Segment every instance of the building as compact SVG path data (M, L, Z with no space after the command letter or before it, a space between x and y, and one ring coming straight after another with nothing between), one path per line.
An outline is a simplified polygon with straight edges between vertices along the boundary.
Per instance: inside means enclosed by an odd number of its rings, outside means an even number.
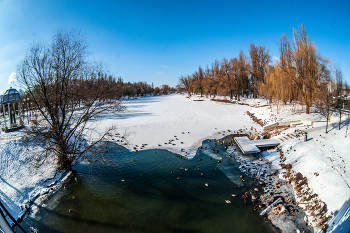
M13 88L9 88L3 95L1 99L3 117L4 121L4 126L3 131L8 132L13 131L19 129L23 127L23 123L21 115L22 110L21 107L21 96L19 92L15 89Z

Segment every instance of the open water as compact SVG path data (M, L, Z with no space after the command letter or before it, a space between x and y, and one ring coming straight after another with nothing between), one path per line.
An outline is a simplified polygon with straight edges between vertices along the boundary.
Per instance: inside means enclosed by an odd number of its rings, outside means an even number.
M75 173L64 187L49 198L34 217L28 217L23 224L29 231L29 225L41 232L200 232L271 232L269 227L258 214L252 210L251 205L243 202L238 196L244 191L244 184L240 177L241 173L234 158L229 158L223 146L219 144L215 147L212 140L203 141L201 152L192 159L188 160L166 150L142 150L136 153L114 143L104 143L103 145L108 151L105 162L98 161L92 164L83 161L78 163L74 166ZM215 154L210 148L215 148Z

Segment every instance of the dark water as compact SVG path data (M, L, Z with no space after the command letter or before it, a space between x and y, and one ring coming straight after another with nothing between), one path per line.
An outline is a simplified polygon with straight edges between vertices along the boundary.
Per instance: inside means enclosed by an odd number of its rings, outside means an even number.
M35 218L28 218L24 223L25 227L33 226L41 232L269 232L268 227L260 217L249 205L244 203L238 196L242 192L241 174L234 159L229 159L223 147L219 145L215 148L215 153L212 152L213 142L204 141L202 150L191 161L181 158L166 150L146 150L135 153L113 143L107 143L102 146L108 147L107 163L97 162L93 165L83 162L75 165L74 170L76 171L64 188L53 195L45 202L46 207L41 207ZM225 200L232 201L228 205ZM222 162L218 163L222 156Z

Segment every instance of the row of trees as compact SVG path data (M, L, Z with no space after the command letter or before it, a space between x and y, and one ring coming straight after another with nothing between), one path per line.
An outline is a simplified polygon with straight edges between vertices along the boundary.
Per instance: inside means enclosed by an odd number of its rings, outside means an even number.
M176 92L176 89L166 84L164 84L159 87L154 87L152 83L152 85L150 85L145 82L136 82L132 83L128 82L123 84L123 80L119 77L117 83L119 84L115 89L114 93L117 93L119 97L123 96L124 97L142 96L149 95L156 95L167 94Z
M215 60L211 65L211 67L208 66L204 69L201 67L191 75L181 76L180 79L179 89L186 92L190 95L194 93L198 93L202 96L205 95L214 97L218 95L228 96L232 99L240 100L240 97L246 95L251 95L254 97L258 97L260 93L260 87L262 83L264 83L266 73L271 59L267 49L263 46L256 46L251 43L250 46L250 60L241 50L238 57L234 57L229 60L223 57L222 61Z
M179 87L190 95L194 93L211 97L217 95L228 96L232 99L240 100L240 96L261 97L265 97L273 104L298 102L306 105L306 113L310 113L310 107L317 102L320 106L327 102L332 107L343 107L345 103L345 99L349 89L343 82L341 68L332 68L330 60L318 54L315 46L307 35L304 27L302 24L297 30L293 29L293 44L291 45L285 34L281 36L279 45L280 59L271 66L271 58L267 49L263 46L256 46L250 42L249 52L250 56L248 57L241 51L239 55L229 60L225 58L220 62L216 60L210 65L212 67L200 68L191 75L181 76L179 80Z
M85 98L90 98L89 96L90 94L94 95L93 92L100 89L99 101L108 101L119 99L122 97L126 97L130 98L133 97L149 95L153 95L168 94L176 91L175 89L165 84L158 87L154 87L153 84L151 85L146 82L124 82L121 76L117 78L104 72L103 73L99 73L97 78L92 78L91 76L89 80L81 79L75 80L73 85L74 89L72 93L78 96L81 101Z

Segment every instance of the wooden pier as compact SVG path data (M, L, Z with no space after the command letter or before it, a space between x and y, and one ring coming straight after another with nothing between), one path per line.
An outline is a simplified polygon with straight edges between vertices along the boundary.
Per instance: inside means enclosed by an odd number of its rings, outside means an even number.
M244 137L235 137L234 140L244 155L245 154L255 154L260 152L261 151L260 148L264 148L275 147L279 145L280 143L278 140L274 139L269 139L255 140L251 140L247 137L246 136Z

